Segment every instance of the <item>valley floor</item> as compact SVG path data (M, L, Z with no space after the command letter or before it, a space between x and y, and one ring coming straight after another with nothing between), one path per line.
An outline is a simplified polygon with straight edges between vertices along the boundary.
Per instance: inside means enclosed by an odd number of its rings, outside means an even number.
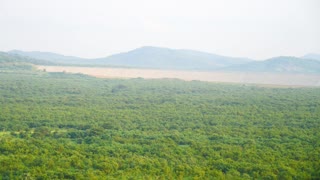
M258 84L273 85L296 86L320 86L320 75L314 74L300 74L278 73L256 73L252 72L248 73L244 72L234 72L212 71L208 72L202 71L169 70L149 69L121 68L109 68L87 67L56 66L36 66L40 70L44 70L48 72L57 72L76 73L80 73L101 78L134 78L157 79L169 78L172 79L179 79L189 81L196 80L210 82L221 82Z

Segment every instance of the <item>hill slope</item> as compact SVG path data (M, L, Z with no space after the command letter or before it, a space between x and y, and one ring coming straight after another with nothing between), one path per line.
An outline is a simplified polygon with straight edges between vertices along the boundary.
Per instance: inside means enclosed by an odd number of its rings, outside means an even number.
M302 58L307 59L319 60L320 62L320 54L310 53L311 54L307 54L302 57Z
M27 63L39 65L54 65L55 63L49 61L38 59L33 58L19 55L17 54L12 54L4 52L0 52L0 63Z
M71 56L67 56L55 53L48 52L32 51L29 52L17 50L14 50L7 52L12 55L19 55L21 56L33 58L40 59L48 61L55 63L70 64L85 64L89 63L87 59Z
M258 72L278 72L299 73L320 73L320 62L316 60L304 59L295 57L281 56L279 57L272 58L264 61L259 61L251 62L246 64L231 66L223 69L223 70L234 71Z
M190 50L178 50L172 49L146 46L125 53L121 53L104 58L98 58L93 61L98 64L102 64L122 66L127 66L149 68L154 68L177 69L187 69L210 70L225 67L231 65L240 64L248 62L253 60L242 58L235 58L217 55L198 51Z

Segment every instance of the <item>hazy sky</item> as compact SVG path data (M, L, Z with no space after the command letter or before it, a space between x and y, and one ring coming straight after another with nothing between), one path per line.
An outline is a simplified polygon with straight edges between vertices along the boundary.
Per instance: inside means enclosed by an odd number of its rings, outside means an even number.
M111 54L130 50L139 47L148 45L181 49L194 49L222 55L247 57L258 59L262 59L280 55L286 55L301 56L309 52L320 53L320 0L314 0L186 0L45 0L0 0L0 51L5 51L15 49L30 51L34 50L47 51L83 57L103 57Z

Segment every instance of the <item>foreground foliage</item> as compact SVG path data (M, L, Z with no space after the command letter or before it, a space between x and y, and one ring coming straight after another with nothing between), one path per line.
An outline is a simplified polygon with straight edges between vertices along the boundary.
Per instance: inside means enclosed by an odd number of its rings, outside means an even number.
M98 79L80 75L71 75L60 73L44 73L29 71L14 72L6 71L0 73L0 172L2 179L24 178L29 179L118 179L247 179L255 178L268 179L303 179L320 178L320 88L265 88L256 86L220 84L199 82L185 82L177 80L145 80L141 79L123 80Z

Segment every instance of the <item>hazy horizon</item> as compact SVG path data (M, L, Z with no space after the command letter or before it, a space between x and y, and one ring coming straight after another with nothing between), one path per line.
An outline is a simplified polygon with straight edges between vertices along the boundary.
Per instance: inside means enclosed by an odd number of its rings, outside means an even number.
M300 57L309 53L320 53L320 13L318 9L320 2L316 0L287 0L279 1L271 0L253 1L249 0L241 1L230 0L224 1L211 1L207 0L193 1L174 1L165 0L156 2L143 0L131 1L119 0L103 1L99 0L87 1L64 1L60 0L54 1L48 1L32 0L28 1L16 0L2 0L0 4L0 23L4 26L0 30L0 51L16 50L50 52L71 56L87 58L96 58L129 51L144 46L164 47L174 49L191 49L220 55L236 57L245 57L257 60L262 60L277 56L295 56Z
M28 52L47 53L51 53L59 55L61 55L69 57L74 57L86 59L93 59L104 58L115 55L132 51L142 48L147 47L151 47L168 49L175 50L185 50L196 51L206 53L210 53L210 54L222 56L234 58L246 58L257 61L262 61L277 57L285 56L285 55L281 55L269 57L270 58L260 59L256 59L250 58L246 56L232 56L225 54L217 54L210 52L200 50L192 49L171 48L167 47L151 46L150 46L146 45L147 46L143 46L139 47L126 51L117 52L112 54L107 54L103 56L95 57L85 57L73 55L66 54L50 51L29 50L16 49L12 49L7 51L2 51L5 52L17 51ZM307 53L300 56L287 55L289 57L303 57L303 56L312 54L313 55L320 55L320 53L319 53L309 52L311 53Z

